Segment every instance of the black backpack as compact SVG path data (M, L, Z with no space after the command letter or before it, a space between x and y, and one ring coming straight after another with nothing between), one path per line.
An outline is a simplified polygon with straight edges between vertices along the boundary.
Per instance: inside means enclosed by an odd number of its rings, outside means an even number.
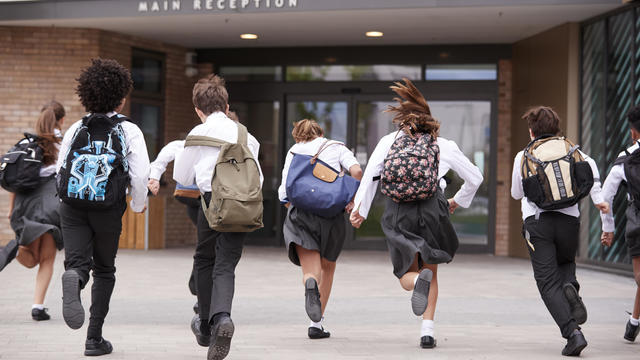
M57 183L58 195L63 202L77 208L92 210L100 210L109 209L123 201L126 196L126 189L129 184L128 163L126 158L127 150L124 131L120 123L128 119L127 117L116 115L110 118L103 114L91 114L84 117L81 124L74 134L68 152L64 155L64 161L57 177Z
M43 149L39 146L37 136L28 133L24 133L24 138L13 146L2 158L0 166L0 186L6 190L11 192L18 193L28 192L37 188L40 183L40 170L42 166L43 154Z
M628 193L632 202L636 207L640 207L640 148L630 153L625 149L625 155L618 157L614 163L614 165L622 164L623 166L626 179Z

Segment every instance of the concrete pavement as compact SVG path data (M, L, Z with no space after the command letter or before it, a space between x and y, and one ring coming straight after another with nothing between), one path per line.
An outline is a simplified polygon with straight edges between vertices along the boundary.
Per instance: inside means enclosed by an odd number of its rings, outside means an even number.
M420 321L410 310L410 293L403 291L395 278L386 252L346 251L339 260L333 293L326 315L326 327L332 334L331 339L311 341L306 336L308 321L304 309L304 292L299 268L289 263L284 249L250 247L246 249L238 267L233 315L236 330L229 359L540 359L559 359L564 342L538 295L528 261L484 255L460 255L450 264L439 267L440 298L436 315L436 335L439 346L434 350L423 350L418 347ZM195 298L189 294L187 283L194 249L171 249L145 252L127 250L119 252L117 263L117 281L103 335L114 344L114 353L104 359L206 359L206 349L198 346L189 328ZM65 326L61 313L61 281L63 253L58 253L53 281L49 290L46 306L50 309L52 321L36 323L30 317L35 270L29 270L14 262L0 273L0 359L82 359L87 321L81 330L73 331ZM640 359L640 343L628 344L622 338L628 311L631 307L636 284L630 278L579 268L577 277L582 284L582 295L589 310L589 320L583 328L590 346L582 353L585 359ZM88 286L82 294L86 311L91 300Z

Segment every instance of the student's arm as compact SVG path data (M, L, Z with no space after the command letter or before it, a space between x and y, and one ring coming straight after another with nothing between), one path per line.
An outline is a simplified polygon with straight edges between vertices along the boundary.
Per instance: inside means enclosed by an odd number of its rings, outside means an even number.
M376 193L378 185L378 181L373 179L381 174L384 167L384 160L392 145L395 137L387 135L380 140L370 157L365 170L358 190L354 199L354 210L351 216L352 223L355 227L354 219L360 217L360 223L367 218L370 208L372 202Z
M340 158L339 160L342 167L350 172L348 173L357 180L361 181L363 173L359 163L352 152L345 146L340 146Z
M177 140L169 143L161 149L157 157L150 165L150 172L149 177L150 179L159 180L170 162L174 161L176 154L184 148L184 140Z
M143 134L139 128L132 123L125 123L132 125L127 127L127 146L129 152L127 156L129 171L131 190L131 195L132 199L130 205L133 211L138 213L143 212L146 208L145 204L148 191L147 188L147 183L149 175L150 167L149 159L146 145Z
M81 120L75 123L68 129L63 138L59 148L58 157L56 164L56 173L60 173L59 172L63 164L66 159L67 152L68 152L71 145L71 142L77 130L81 123Z
M605 213L609 212L609 203L605 202L603 199L601 192L602 191L601 186L599 171L596 164L594 160L585 154L580 152L584 158L590 166L592 170L594 180L593 185L590 191L590 195L592 200L594 204L600 211Z
M624 178L624 169L622 164L618 164L613 166L605 181L601 194L604 202L609 204L613 204L613 200L618 190L620 184ZM613 210L606 213L600 213L602 224L602 231L606 233L613 233L615 229Z
M447 156L451 159L447 162L451 165L451 168L464 182L460 189L456 193L453 198L453 201L458 205L464 208L468 208L470 205L478 189L484 180L480 169L470 161L453 141L450 140L445 152L441 151L441 157Z
M287 153L285 160L285 163L283 168L282 173L281 183L279 187L278 192L280 202L286 206L289 202L287 197L286 188L286 184L288 173L289 168L293 159L293 155L290 149Z
M248 144L249 149L252 153L257 164L260 175L260 182L261 186L262 186L264 179L263 173L261 169L261 166L259 160L259 151L260 145L256 138L249 134L248 135Z
M521 167L521 163L523 155L522 151L515 156L513 167L512 174L511 197L517 200L523 199L524 195L522 184Z
M177 182L184 185L187 184L191 184L195 183L196 179L195 167L196 163L200 158L199 151L200 146L185 146L183 151L176 155L173 172L173 179Z

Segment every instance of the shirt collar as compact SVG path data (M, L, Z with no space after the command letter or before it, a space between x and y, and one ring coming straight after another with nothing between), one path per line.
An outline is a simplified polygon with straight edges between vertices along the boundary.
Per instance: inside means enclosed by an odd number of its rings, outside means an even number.
M225 113L219 111L213 113L208 116L205 122L208 123L212 123L220 121L224 121L228 120L231 121L227 116Z

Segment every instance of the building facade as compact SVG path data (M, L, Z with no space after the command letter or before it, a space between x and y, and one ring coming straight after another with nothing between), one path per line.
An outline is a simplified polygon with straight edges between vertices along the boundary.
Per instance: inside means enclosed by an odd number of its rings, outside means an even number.
M520 204L509 197L513 156L527 144L527 128L519 118L528 106L543 104L553 106L563 119L563 130L570 138L582 140L585 150L594 155L603 174L629 137L623 114L639 102L639 5L612 0L511 2L502 0L445 2L404 0L396 1L226 0L218 1L69 1L0 2L0 128L0 148L8 149L22 133L32 127L42 104L53 98L66 105L68 125L84 114L74 92L74 79L92 57L112 57L132 70L135 85L124 111L140 124L152 158L166 142L184 137L197 122L190 99L192 84L201 76L215 71L227 79L231 106L261 143L261 162L264 172L265 228L251 235L251 244L280 246L284 212L276 197L285 153L292 143L290 133L293 121L311 117L321 122L329 137L346 142L364 166L379 137L393 130L389 116L381 111L393 100L388 85L404 77L414 81L427 98L436 117L442 121L441 136L455 140L468 158L482 170L485 180L470 208L458 210L452 219L461 239L462 251L510 256L527 256L521 236ZM195 233L182 208L172 197L171 167L165 175L160 196L151 198L147 215L127 215L122 245L135 248L177 246L195 243ZM598 247L599 221L591 204L583 202L583 242L579 256L585 261L629 269L622 241L608 252ZM376 204L366 225L350 234L345 246L360 249L385 249L385 244L377 218L382 205ZM6 222L0 231L0 244L14 236ZM459 187L460 179L451 173L448 194ZM0 211L7 211L6 193L0 193ZM623 212L624 199L616 199L615 213ZM377 30L382 37L368 37L365 32ZM251 32L259 39L240 39ZM617 225L622 229L624 220L621 215Z

